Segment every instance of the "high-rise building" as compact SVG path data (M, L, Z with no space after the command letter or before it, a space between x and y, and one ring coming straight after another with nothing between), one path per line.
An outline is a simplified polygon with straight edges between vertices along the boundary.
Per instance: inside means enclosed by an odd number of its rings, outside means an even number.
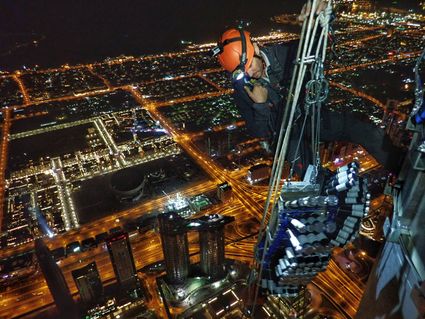
M175 212L167 212L169 213L160 214L158 217L162 246L165 262L167 275L167 279L170 283L175 284L184 282L188 276L189 270L189 255L187 233L186 226L187 222Z
M83 267L72 271L72 275L79 292L81 300L86 306L94 305L102 302L103 296L103 287L101 279L98 271L95 262L93 262Z
M44 276L59 313L60 318L69 319L76 319L80 317L64 277L59 267L56 263L49 249L41 238L35 240L35 252L42 272Z
M228 223L234 221L234 217L218 215L219 214L206 215L196 220L201 224L197 227L199 231L200 253L200 263L202 271L209 277L218 279L225 274L225 267L224 269L225 254L224 226Z
M130 244L129 239L128 233L120 232L110 236L106 241L107 246L110 256L114 271L118 282L122 289L128 291L135 290L138 286L138 279L133 256Z
M225 203L230 201L232 196L232 187L226 182L217 185L217 197L221 202Z
M425 234L424 230L425 222L425 127L423 123L408 123L407 128L413 136L408 150L393 190L394 210L392 215L385 218L383 233L386 240L384 246L379 252L373 269L370 274L369 279L355 318L361 319L366 318L424 318L425 314L425 285L423 285L425 274Z

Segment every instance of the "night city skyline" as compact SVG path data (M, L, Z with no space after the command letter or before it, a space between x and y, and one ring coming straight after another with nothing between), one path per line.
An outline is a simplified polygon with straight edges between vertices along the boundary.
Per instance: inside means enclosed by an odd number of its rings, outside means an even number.
M299 42L302 21L296 20L305 1L273 0L265 4L250 0L202 2L193 0L145 2L137 1L41 1L28 2L6 1L0 14L0 123L0 318L192 318L415 319L425 315L425 130L425 104L423 100L425 17L425 1L336 0L304 27L318 23L318 36L311 36L312 57L300 49L298 58L293 60L273 94L274 61L268 55L275 47ZM215 57L217 40L224 29L236 27L243 20L259 50L248 63L238 56L236 72L226 72L223 63ZM276 111L285 128L268 136L255 135L237 94L240 83L249 92L246 97L253 107L263 104L271 110L289 95L287 115ZM257 59L263 62L260 80L248 71ZM266 102L255 101L254 88L266 88ZM295 148L299 158L289 161ZM295 86L288 86L293 75Z
M128 0L121 1L119 5L113 0L100 0L87 2L83 0L68 2L64 1L44 0L27 2L4 1L0 15L0 35L2 42L2 52L0 52L0 71L10 71L38 65L43 69L68 64L88 63L99 62L108 57L112 58L121 54L128 55L139 55L174 51L182 49L181 40L202 43L216 41L219 33L227 26L233 26L235 21L241 19L252 23L251 31L255 35L262 35L276 28L291 32L300 32L294 26L270 24L270 17L286 13L299 13L303 2L287 0L269 0L266 5L260 5L254 0L237 0L227 1L223 0L203 2L188 0L177 2L166 0L151 2ZM378 6L391 6L419 11L419 0L394 1L390 0L376 0ZM155 30L147 33L146 30Z

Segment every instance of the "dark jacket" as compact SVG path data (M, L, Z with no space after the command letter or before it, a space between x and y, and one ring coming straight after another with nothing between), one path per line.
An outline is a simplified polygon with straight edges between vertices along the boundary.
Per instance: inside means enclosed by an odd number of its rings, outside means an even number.
M266 55L270 62L267 72L270 82L260 80L261 84L267 88L268 92L268 100L264 103L253 103L245 91L243 81L234 81L234 96L235 102L242 116L245 121L248 132L251 136L269 139L273 137L279 130L280 120L283 114L284 102L292 75L299 41L295 40L287 43L278 44L260 49Z
M234 83L234 94L235 102L245 122L248 133L252 136L266 139L273 144L277 139L283 115L287 95L295 64L296 55L299 41L295 40L290 42L271 46L262 49L270 61L270 65L267 70L269 77L270 83L262 82L268 91L268 100L264 103L258 104L253 102L244 90L242 81ZM398 171L405 152L390 141L384 130L347 112L342 113L331 111L323 107L321 113L321 141L346 141L361 145L386 168L394 172ZM301 124L299 120L294 122L289 145L287 158L290 162L296 157L301 156L300 166L304 168L306 164L310 162L309 137L303 139L298 154L295 154L295 148L299 137ZM300 104L305 97L300 95ZM307 126L307 136L309 130Z

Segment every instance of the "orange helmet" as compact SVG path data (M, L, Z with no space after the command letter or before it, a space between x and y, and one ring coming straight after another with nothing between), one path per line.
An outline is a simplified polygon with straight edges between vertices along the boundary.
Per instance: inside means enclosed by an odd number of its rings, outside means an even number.
M220 50L218 54L218 59L223 68L229 72L233 72L237 69L242 69L246 72L250 66L252 62L254 55L254 47L250 38L250 33L241 29L237 29L233 28L228 30L223 33L219 41L218 46Z

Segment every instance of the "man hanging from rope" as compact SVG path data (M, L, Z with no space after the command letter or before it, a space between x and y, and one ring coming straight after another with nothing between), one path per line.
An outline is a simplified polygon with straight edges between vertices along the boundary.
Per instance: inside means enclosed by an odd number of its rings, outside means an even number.
M216 52L220 63L224 69L232 73L235 102L245 122L248 133L252 136L261 139L260 143L266 151L273 152L276 145L283 115L285 100L293 72L299 40L294 40L289 42L261 48L251 40L249 32L238 28L233 28L224 32L220 39ZM300 128L296 121L293 131L292 129L290 148L288 156L289 161L294 161L296 156L301 158L296 167L300 168L298 173L301 174L302 168L306 166L308 159L305 155L307 147L302 143L298 156L294 152L300 132ZM307 12L312 11L306 4L298 17L298 22L303 22L308 16ZM317 15L326 8L326 1L321 0L316 11Z
M213 51L222 67L232 74L235 102L241 115L245 121L248 133L253 137L260 138L262 147L269 152L274 152L282 122L286 99L295 64L299 40L295 40L260 48L257 43L252 42L249 32L240 28L233 28L224 32L220 38L218 45ZM384 131L371 124L355 118L346 112L340 113L323 110L320 137L322 141L349 141L363 146L384 166L393 170L397 169L398 162L402 155L399 149L390 144ZM301 176L310 162L312 156L307 142L308 138L300 139L301 129L301 116L304 108L298 107L293 125L286 159L291 162L296 174ZM323 12L330 9L325 0L319 0L314 18L319 17L319 19L331 16L330 12ZM298 21L302 22L307 19L310 11L311 11L309 0L298 17ZM329 21L319 21L321 27ZM301 142L297 150L297 144Z

